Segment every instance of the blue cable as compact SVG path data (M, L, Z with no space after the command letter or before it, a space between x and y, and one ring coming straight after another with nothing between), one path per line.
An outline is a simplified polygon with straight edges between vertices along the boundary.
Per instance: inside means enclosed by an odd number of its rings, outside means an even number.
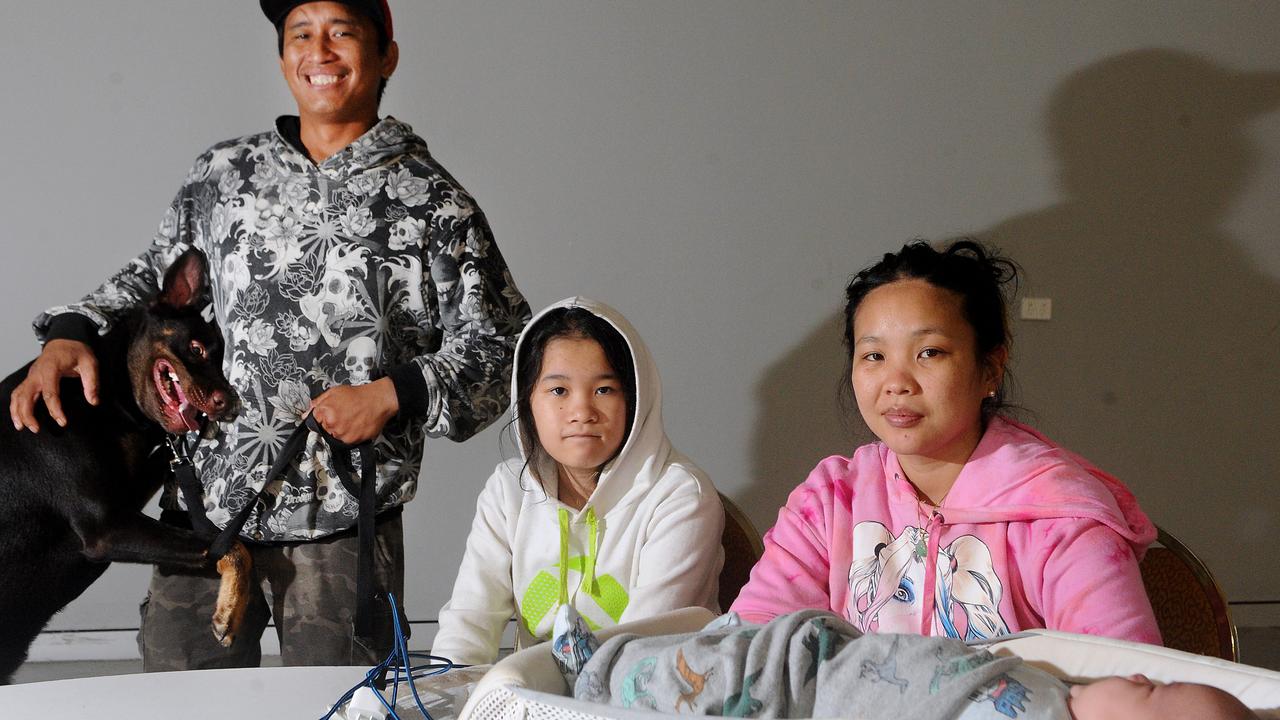
M319 720L330 720L337 711L348 703L360 687L368 686L386 709L391 720L401 720L395 708L402 671L404 680L408 684L418 708L425 720L433 720L418 694L414 680L446 672L454 668L454 663L448 659L426 653L408 651L406 640L400 621L400 616L394 595L390 592L386 593L391 606L395 645L387 657L368 671L362 681L346 691L326 714ZM392 695L390 703L376 685L377 678L389 670L393 670L392 683ZM416 666L411 664L412 658L427 659L427 664Z

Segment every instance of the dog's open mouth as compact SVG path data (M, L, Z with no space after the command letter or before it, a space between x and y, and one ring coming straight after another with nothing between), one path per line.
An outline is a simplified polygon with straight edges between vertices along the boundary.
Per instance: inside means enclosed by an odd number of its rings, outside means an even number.
M180 381L171 363L161 358L153 366L153 381L161 402L161 412L173 422L165 428L171 431L185 430L197 432L200 428L198 420L206 414L189 401Z

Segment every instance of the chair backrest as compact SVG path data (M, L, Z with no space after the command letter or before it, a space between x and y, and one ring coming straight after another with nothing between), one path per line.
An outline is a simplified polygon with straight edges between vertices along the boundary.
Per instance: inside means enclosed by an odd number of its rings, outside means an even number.
M1205 564L1183 544L1162 528L1158 528L1157 545L1150 546L1140 565L1143 582L1155 612L1156 620L1166 647L1234 661L1239 661L1238 640L1235 627L1231 620L1225 595Z
M742 510L729 498L721 492L720 497L725 512L725 522L722 537L722 544L724 551L724 564L719 577L719 602L721 610L727 612L732 603L749 578L750 572L763 553L763 545L760 534Z

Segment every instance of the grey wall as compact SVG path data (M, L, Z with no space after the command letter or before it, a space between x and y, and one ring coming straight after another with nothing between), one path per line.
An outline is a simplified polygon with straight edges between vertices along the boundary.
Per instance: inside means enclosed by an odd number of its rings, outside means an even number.
M851 428L834 405L834 388L841 369L837 312L848 275L909 238L972 233L996 239L1026 267L1025 291L1054 299L1053 321L1016 323L1015 373L1034 421L1048 433L1127 480L1155 519L1183 538L1211 564L1234 601L1280 601L1280 568L1269 549L1280 531L1277 341L1280 264L1280 80L1250 73L1280 71L1280 4L1247 2L926 3L713 1L527 2L392 0L403 57L383 109L412 123L485 208L518 282L536 307L579 292L621 307L646 336L665 378L669 435L766 529L789 491L822 456L852 449ZM37 351L28 322L43 307L79 296L144 247L193 156L217 140L265 128L292 104L276 67L273 33L252 2L21 3L4 0L1 223L0 367L17 367ZM429 620L447 597L477 492L503 449L493 428L465 445L429 444L425 487L409 513L410 617ZM54 622L59 629L133 627L147 571L119 566Z

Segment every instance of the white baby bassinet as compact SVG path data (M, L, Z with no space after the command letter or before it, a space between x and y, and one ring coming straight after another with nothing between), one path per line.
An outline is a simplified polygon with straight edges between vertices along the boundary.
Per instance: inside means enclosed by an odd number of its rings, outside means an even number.
M1139 643L1045 630L1018 633L981 645L999 655L1014 654L1036 666L1066 680L1085 681L1107 676L1140 673L1162 682L1184 681L1211 684L1232 693L1266 720L1280 720L1280 673L1237 663ZM582 702L569 697L570 690L553 661L549 645L545 643L519 651L496 664L477 685L458 720L649 720L678 717L661 713L630 710ZM621 631L647 635L684 633L698 630L715 616L703 608L689 608L603 630L597 634L603 640Z

